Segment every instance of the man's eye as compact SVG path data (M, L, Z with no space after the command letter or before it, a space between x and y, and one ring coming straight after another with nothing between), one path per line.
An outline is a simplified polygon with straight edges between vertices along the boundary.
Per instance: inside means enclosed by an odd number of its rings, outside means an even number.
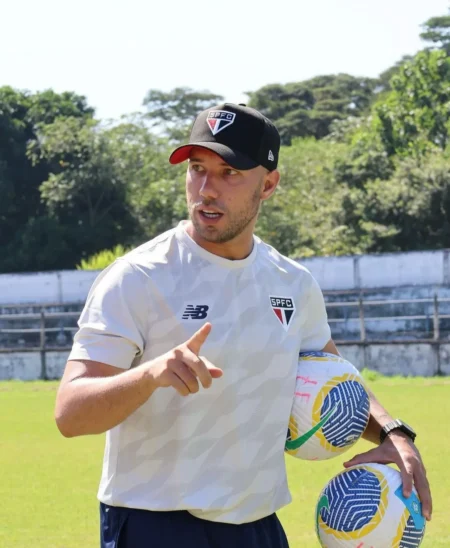
M238 171L235 170L230 168L228 168L225 170L225 174L228 175L234 175L238 174Z
M202 166L198 164L192 164L191 167L192 170L198 172L202 171L204 170L203 166Z

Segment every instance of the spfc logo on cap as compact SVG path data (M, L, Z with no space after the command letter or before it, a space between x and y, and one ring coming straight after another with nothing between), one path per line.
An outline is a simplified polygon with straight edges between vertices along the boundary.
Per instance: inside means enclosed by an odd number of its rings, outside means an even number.
M270 296L270 300L272 308L275 314L285 330L287 331L295 311L295 305L293 299L290 297L280 297Z
M228 111L220 110L214 110L209 112L207 118L207 122L212 133L214 135L225 129L234 123L235 118L236 114Z

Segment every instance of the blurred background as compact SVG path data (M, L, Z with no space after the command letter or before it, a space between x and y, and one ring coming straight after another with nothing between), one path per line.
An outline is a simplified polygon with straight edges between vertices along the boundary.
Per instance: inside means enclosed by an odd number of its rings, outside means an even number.
M194 6L181 3L105 2L65 4L47 1L5 6L2 18L0 84L0 379L47 379L60 377L84 300L96 274L118 256L170 228L185 217L184 166L169 166L169 152L187 137L197 112L223 101L244 102L259 109L276 123L282 136L281 185L272 199L264 203L256 233L284 254L303 263L316 276L325 294L332 331L344 354L356 364L387 373L435 375L450 373L450 328L450 150L447 144L450 126L450 20L448 2L433 0L425 3L322 0L316 3L290 2L247 4L197 2Z
M98 546L98 504L95 496L100 476L104 436L86 436L67 441L57 431L53 415L56 392L87 293L98 273L120 255L176 225L185 216L184 167L167 163L171 150L186 139L197 112L222 101L243 102L260 110L275 122L282 136L280 188L262 208L255 233L280 251L310 269L324 292L332 334L342 354L364 372L363 376L390 413L414 426L433 491L435 511L423 544L424 548L449 547L448 507L450 480L443 465L450 459L448 437L450 351L450 16L448 0L350 0L206 1L83 0L1 2L0 23L0 493L0 547L70 548ZM287 461L293 503L279 513L293 547L316 547L314 506L320 489L342 467L341 458L317 464ZM368 442L359 442L358 453L368 448Z

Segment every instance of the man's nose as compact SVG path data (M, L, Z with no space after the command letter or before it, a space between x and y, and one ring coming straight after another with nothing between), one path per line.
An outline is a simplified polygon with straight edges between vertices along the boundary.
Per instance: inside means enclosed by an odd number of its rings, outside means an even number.
M202 184L200 188L200 195L205 198L215 199L219 196L217 182L215 178L212 174L207 173L203 179Z

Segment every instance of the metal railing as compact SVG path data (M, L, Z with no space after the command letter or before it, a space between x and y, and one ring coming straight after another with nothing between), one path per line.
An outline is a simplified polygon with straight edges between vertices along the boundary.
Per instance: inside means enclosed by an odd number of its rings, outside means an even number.
M328 311L334 308L343 307L358 308L358 317L348 318L328 318L330 325L341 323L358 322L360 335L359 340L345 341L347 340L339 340L339 344L356 344L360 343L364 344L370 342L371 344L400 343L409 343L432 342L436 343L449 342L448 340L443 341L441 337L441 319L450 319L450 314L444 314L440 313L440 303L450 303L450 298L444 298L434 294L433 298L401 299L371 300L370 299L364 300L361 294L356 301L327 302L326 305ZM379 340L367 337L367 322L397 321L426 320L432 320L433 330L433 335L431 338L419 337L412 339L401 338L395 339L383 339ZM373 316L367 317L364 310L368 307L384 305L398 305L400 304L432 304L433 310L431 314L392 315L386 316Z
M353 344L419 343L423 342L438 344L450 341L442 339L441 320L450 318L450 314L441 314L441 303L450 303L450 298L442 298L435 294L432 298L375 300L365 299L361 293L356 300L342 301L334 301L326 300L326 305L329 316L328 320L332 331L334 326L341 324L357 324L359 329L359 337L352 339L337 339L340 345ZM0 353L23 352L32 352L69 351L72 346L72 334L77 331L76 321L84 303L74 302L72 303L48 303L44 305L22 304L0 305L1 310L10 309L15 313L4 313L0 314L0 337L7 335L16 335L20 336L37 335L32 343L27 343L24 339L15 346L3 345L0 338ZM415 331L415 337L379 338L367 337L368 323L390 321L424 320L432 323L432 332L424 329L422 333L430 333L431 337L421 337L419 332ZM404 305L416 304L432 305L432 314L425 314L368 316L366 313L371 307L383 305ZM335 317L331 311L338 309L352 309L357 311L354 317ZM8 323L34 321L34 327L1 327L5 319ZM50 311L59 307L76 308L76 311ZM56 333L60 334L53 343L49 343L49 335ZM21 309L38 309L40 312L32 312L16 313ZM63 320L64 325L54 326L49 325L55 320ZM336 296L340 292L324 293L326 298L331 295Z

